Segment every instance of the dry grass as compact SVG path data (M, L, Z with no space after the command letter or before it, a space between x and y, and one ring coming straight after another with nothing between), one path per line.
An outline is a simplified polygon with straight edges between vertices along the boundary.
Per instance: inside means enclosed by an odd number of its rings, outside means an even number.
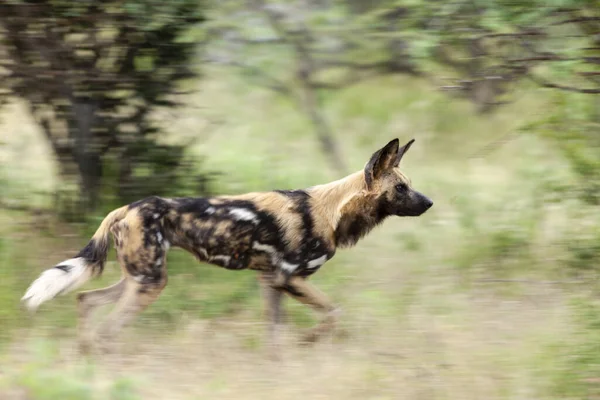
M471 294L449 293L441 287L436 291L435 285L421 285L407 311L396 317L376 318L377 311L366 307L345 307L347 317L341 327L350 336L328 340L311 348L302 348L295 345L296 327L288 329L283 360L279 363L269 362L257 342L262 341L263 327L255 321L241 316L228 320L190 321L174 332L162 332L158 324L148 323L124 334L117 354L94 358L95 371L86 383L99 392L124 374L144 399L186 399L211 397L256 399L261 398L295 399L299 397L315 399L326 398L460 399L502 398L525 399L536 398L537 383L536 356L551 339L550 335L560 335L565 330L566 310L559 290L534 285L528 288L528 295L518 300L508 300L489 295L483 286ZM23 332L3 360L6 375L20 374L35 357L31 345L36 332ZM76 353L73 339L58 339L58 353L50 368L67 376L85 364Z

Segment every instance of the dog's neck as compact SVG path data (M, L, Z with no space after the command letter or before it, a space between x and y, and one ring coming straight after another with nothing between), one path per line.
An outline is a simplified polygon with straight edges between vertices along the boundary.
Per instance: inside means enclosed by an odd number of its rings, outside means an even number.
M314 200L313 205L317 215L325 219L334 234L336 246L341 247L349 247L354 245L389 215L384 210L381 206L381 202L374 193L369 193L364 176L364 171L361 170L339 180L309 188L308 192Z

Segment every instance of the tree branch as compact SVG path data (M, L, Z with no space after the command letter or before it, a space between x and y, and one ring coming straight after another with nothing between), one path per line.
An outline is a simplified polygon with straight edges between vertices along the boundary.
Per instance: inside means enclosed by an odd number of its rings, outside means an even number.
M581 93L588 94L600 94L600 88L580 88L559 84L553 83L543 79L535 76L530 73L526 76L530 79L537 84L543 87L563 90L566 91Z
M588 17L584 16L580 16L582 17L578 17L552 23L551 26L555 26L565 24L573 23L592 22L600 22L600 17L596 16L591 17L593 16Z
M244 72L248 73L252 76L257 77L262 80L267 88L276 92L290 97L294 97L292 90L282 81L266 73L261 69L257 67L234 60L215 60L207 59L207 61L224 65L226 65L242 69Z
M315 129L318 138L321 144L323 151L336 171L341 174L345 174L348 172L346 166L329 125L322 112L322 107L318 93L318 88L312 84L312 77L319 70L307 44L315 41L307 27L303 23L297 31L290 31L285 28L282 21L282 15L266 5L263 0L255 0L255 2L265 14L271 26L280 36L284 41L290 44L296 53L297 65L296 76L301 85L302 91L300 98L300 103L309 117Z

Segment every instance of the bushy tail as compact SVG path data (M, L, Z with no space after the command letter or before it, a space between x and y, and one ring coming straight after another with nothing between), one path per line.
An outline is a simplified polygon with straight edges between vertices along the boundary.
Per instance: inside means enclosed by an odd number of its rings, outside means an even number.
M79 287L89 280L94 275L98 276L102 273L108 252L110 228L117 222L125 217L129 206L124 206L113 211L106 216L88 244L79 253L75 258L66 260L51 268L44 271L30 286L21 300L29 310L34 311L43 303L61 294L65 294Z

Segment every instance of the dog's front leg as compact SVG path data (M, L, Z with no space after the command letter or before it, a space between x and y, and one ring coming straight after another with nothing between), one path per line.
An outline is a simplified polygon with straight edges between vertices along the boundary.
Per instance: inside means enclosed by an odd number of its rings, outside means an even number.
M279 289L274 287L272 274L268 273L263 273L258 277L261 284L265 306L265 311L268 322L267 342L269 349L269 354L272 359L280 359L281 345L282 304L283 292Z
M302 343L306 344L314 342L321 338L324 334L329 332L334 329L341 312L341 309L337 306L323 293L305 279L301 277L292 277L284 290L293 298L322 314L323 317L320 322L305 335L302 339Z

